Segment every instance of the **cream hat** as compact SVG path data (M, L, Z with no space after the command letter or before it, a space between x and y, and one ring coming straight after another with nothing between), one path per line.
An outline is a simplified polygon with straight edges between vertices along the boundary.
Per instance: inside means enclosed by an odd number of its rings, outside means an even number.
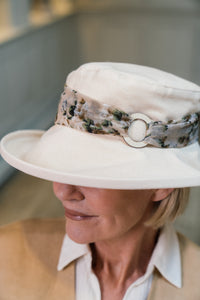
M55 125L45 132L33 130L16 131L5 136L1 141L1 155L9 164L26 173L45 179L58 182L92 187L122 189L139 189L180 187L200 185L200 149L198 141L199 133L200 87L190 82L168 73L152 68L130 64L106 63L89 63L83 65L68 75L63 93L62 93Z

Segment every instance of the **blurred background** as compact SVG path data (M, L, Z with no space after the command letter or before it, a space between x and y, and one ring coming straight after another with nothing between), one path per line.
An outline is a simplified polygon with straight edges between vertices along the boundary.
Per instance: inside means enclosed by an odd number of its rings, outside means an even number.
M46 129L53 123L59 98L62 91L66 76L69 72L83 63L90 61L109 61L126 62L145 65L162 69L200 84L200 0L66 0L0 0L0 138L11 130L30 128ZM62 207L53 195L51 183L15 171L0 158L0 226L21 219L33 217L55 217L63 215ZM175 225L177 229L196 242L200 244L200 187L191 189L190 202L184 215L178 219Z

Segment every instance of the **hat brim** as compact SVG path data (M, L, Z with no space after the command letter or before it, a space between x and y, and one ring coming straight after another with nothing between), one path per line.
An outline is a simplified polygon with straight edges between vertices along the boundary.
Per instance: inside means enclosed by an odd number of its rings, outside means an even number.
M65 126L55 125L47 131L31 130L16 131L5 136L1 141L1 155L12 166L28 174L47 180L76 185L100 188L119 189L148 189L196 186L200 185L200 148L198 143L179 149L160 149L152 147L148 147L137 149L128 146L118 137L102 136L79 131Z

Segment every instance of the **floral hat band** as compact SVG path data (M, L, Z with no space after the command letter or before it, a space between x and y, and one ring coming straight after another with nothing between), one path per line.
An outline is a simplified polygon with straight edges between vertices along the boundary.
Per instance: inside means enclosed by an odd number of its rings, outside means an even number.
M117 136L121 136L128 145L134 147L144 147L148 145L160 148L181 148L196 142L199 140L199 124L200 116L199 112L186 115L180 120L171 120L167 122L157 121L153 121L147 116L141 113L134 113L130 114L110 105L101 103L95 100L85 96L65 85L64 93L62 93L55 124L65 126L95 134L103 134Z

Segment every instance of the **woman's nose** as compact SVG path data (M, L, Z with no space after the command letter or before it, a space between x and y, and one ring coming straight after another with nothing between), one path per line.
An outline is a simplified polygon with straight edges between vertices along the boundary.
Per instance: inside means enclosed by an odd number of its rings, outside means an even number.
M59 200L64 201L71 201L73 200L80 201L84 199L84 196L78 188L77 186L73 185L66 184L54 182L53 185L53 190L55 195Z

